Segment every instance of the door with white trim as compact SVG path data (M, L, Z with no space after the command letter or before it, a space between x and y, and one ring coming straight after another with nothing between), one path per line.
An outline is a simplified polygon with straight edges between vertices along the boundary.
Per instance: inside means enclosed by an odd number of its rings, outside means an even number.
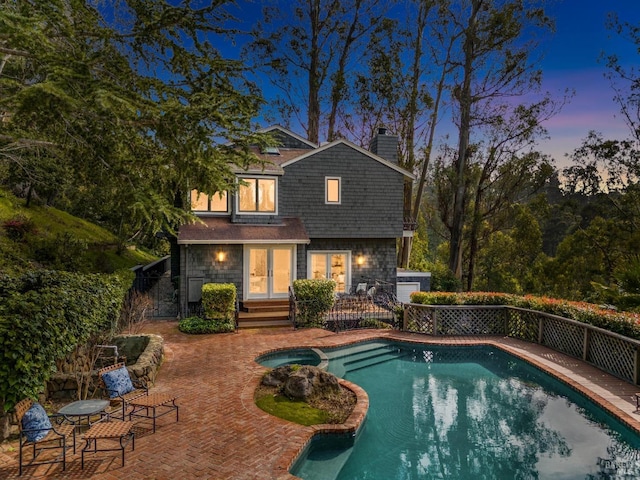
M254 299L286 298L288 294L288 288L292 284L294 271L295 245L246 245L245 250L245 299Z
M336 282L336 292L347 292L351 279L351 251L308 251L308 278L315 279L321 278L332 279Z

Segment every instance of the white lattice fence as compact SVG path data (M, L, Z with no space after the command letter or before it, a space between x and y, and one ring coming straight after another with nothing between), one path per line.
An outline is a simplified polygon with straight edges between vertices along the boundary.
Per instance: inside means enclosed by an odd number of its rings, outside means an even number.
M412 304L406 304L405 309L404 331L436 335L504 335L544 345L555 350L586 361L603 370L635 384L640 384L640 342L587 324L540 312L507 306L427 306Z
M584 350L584 342L586 325L573 325L560 319L550 318L545 318L542 329L542 340L541 344L575 357L582 358Z
M405 307L405 325L404 330L435 335L505 335L505 310L501 307L489 307L449 306L425 306L408 303Z
M433 321L434 309L428 306L408 305L405 305L404 318L404 330L419 333L430 334L430 335L434 334L433 327Z
M507 330L506 334L511 337L516 338L535 343L538 342L539 328L539 316L536 312L525 310L506 308L507 322Z
M467 307L451 307L437 310L437 323L438 333L444 335L489 335L504 334L505 329L504 316L504 310L471 308Z
M635 383L635 377L636 345L629 341L594 331L591 335L589 342L589 347L587 360L598 367L630 382Z

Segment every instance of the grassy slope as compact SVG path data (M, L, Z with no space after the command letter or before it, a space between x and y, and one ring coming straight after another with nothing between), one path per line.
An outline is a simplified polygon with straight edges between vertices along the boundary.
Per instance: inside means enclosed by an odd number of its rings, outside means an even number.
M39 240L46 238L54 238L58 235L69 234L75 239L88 243L87 262L89 270L97 271L124 268L129 268L138 264L144 264L154 261L157 257L138 249L128 249L121 255L116 253L117 238L113 234L101 227L51 207L41 206L32 206L26 209L24 200L17 198L4 190L0 189L0 224L19 215L27 216L33 223L35 228L32 234L22 241L14 241L7 237L0 227L0 271L16 272L31 268L48 267L33 260L33 245ZM96 257L102 257L99 262Z

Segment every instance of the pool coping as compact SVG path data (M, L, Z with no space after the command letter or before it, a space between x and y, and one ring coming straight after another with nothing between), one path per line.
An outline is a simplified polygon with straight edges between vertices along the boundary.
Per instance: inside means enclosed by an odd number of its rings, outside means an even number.
M592 401L640 436L640 417L634 417L622 408L627 404L635 408L632 400L621 406L622 396L603 391L603 387L586 377L595 375L601 378L613 379L613 383L625 384L630 392L640 391L640 387L631 384L602 371L582 360L574 358L544 346L508 337L497 336L477 337L435 337L424 334L397 332L389 332L384 335L374 335L365 339L349 340L331 345L295 346L273 349L259 355L299 348L313 349L317 354L320 348L338 348L356 344L377 341L394 341L424 345L445 346L490 346L510 354L527 363L543 371ZM340 378L340 384L356 393L357 402L353 412L344 424L334 425L321 424L309 427L308 436L296 450L293 456L291 450L282 453L276 462L276 471L288 472L283 476L278 476L279 480L300 478L289 472L317 435L324 434L351 434L356 435L365 420L369 404L368 396L362 387ZM574 365L581 365L582 374L554 362L554 357ZM640 414L639 410L633 409L636 415ZM545 360L544 356L553 358ZM634 394L629 393L629 399Z

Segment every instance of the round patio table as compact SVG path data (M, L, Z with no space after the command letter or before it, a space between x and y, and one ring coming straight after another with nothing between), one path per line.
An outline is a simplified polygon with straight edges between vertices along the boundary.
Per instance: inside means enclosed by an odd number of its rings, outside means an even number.
M73 435L73 448L74 454L76 449L76 430L85 427L92 426L91 417L101 415L99 421L103 419L106 415L106 409L110 404L109 400L78 400L64 406L58 411L58 415L62 416L65 420L74 426Z

